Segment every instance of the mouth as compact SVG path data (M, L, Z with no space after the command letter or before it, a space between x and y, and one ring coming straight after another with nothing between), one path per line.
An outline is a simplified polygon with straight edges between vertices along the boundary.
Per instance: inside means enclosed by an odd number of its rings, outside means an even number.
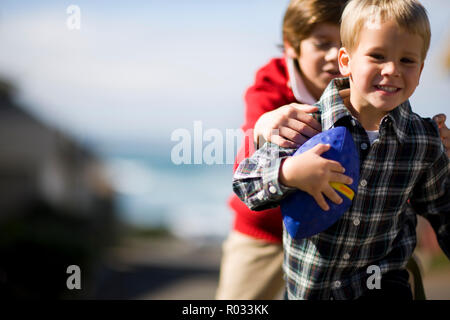
M401 90L402 89L394 86L386 85L375 85L375 87L377 90L387 94L393 94Z

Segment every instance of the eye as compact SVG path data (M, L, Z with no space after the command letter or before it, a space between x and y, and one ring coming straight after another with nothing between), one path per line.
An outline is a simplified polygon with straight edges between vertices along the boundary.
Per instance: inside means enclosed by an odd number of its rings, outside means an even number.
M332 45L332 43L327 41L318 41L314 43L314 46L319 49L321 50L325 50L329 49Z
M415 60L408 58L402 58L401 61L403 63L411 64L415 63Z
M373 54L369 54L370 57L376 60L384 60L384 56L380 54L372 53Z

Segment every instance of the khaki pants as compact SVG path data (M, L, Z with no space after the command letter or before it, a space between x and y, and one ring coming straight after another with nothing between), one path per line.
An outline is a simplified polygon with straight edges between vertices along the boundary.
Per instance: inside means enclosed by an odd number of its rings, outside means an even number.
M283 279L282 263L283 261L283 252L281 243L277 244L254 238L235 231L233 231L224 242L218 289L216 295L216 299L221 300L236 300L281 299L284 293L285 283Z

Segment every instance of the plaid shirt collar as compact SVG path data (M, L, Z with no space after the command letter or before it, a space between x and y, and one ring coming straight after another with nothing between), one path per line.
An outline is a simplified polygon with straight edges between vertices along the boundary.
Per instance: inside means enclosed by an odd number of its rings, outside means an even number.
M320 100L315 105L319 107L319 112L321 113L322 129L327 130L333 127L337 121L344 117L353 117L349 111L345 106L343 100L339 94L339 91L350 87L349 78L339 78L333 79L325 90ZM383 119L390 119L392 122L394 131L400 143L403 143L408 135L408 128L410 124L412 112L409 100L408 100L403 103L388 113Z

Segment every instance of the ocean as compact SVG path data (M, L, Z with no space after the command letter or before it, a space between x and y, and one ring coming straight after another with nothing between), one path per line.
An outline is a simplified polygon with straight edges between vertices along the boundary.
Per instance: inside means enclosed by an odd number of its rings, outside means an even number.
M101 154L106 166L107 173L117 193L119 216L122 221L133 226L146 227L161 227L166 228L172 233L181 238L216 239L220 240L224 239L230 230L232 221L232 213L226 202L232 191L231 183L232 179L232 165L174 165L170 158L170 150L163 150L154 146L150 151L142 152L118 150L122 148L115 148Z

